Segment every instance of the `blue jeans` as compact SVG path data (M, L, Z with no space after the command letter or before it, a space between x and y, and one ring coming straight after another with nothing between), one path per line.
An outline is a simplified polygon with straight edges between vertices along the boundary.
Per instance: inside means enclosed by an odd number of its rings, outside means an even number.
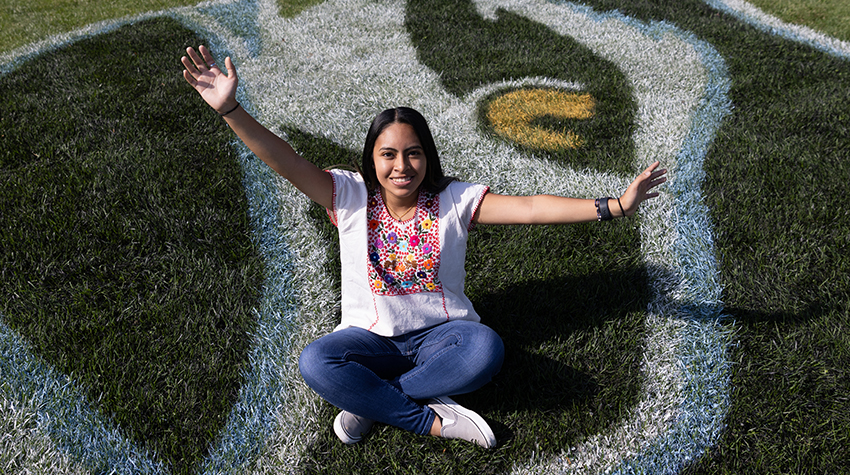
M457 320L396 337L384 337L360 328L351 327L331 333L309 344L302 353L299 362L301 372L308 385L324 399L339 408L357 415L421 434L428 434L436 414L421 402L433 397L463 394L476 390L491 380L500 369L504 358L504 347L501 339L493 330L479 323Z

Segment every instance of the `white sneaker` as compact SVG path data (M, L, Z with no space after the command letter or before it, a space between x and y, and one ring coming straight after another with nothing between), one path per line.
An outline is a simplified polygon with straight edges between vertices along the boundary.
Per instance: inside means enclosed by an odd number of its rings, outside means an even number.
M446 438L467 440L485 448L494 448L497 442L494 433L484 419L476 413L461 406L448 397L442 396L427 401L426 405L436 412L442 420L441 435Z
M346 411L341 411L336 417L334 423L334 432L344 444L353 444L359 442L372 428L375 421L358 416Z

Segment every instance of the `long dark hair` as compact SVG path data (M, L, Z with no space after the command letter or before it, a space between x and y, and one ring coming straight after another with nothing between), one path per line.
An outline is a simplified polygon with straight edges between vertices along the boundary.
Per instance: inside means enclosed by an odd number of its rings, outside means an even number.
M402 123L410 125L417 135L422 146L426 159L426 171L422 185L428 192L439 193L457 178L445 176L440 163L439 156L431 131L424 117L417 111L411 108L403 107L398 107L393 109L387 109L376 116L371 125L365 141L362 157L361 173L368 189L373 190L379 187L374 161L373 152L377 138L387 127L395 123Z

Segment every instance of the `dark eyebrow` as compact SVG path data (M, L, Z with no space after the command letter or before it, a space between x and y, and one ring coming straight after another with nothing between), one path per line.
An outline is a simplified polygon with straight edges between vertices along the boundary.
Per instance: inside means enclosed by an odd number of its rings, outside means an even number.
M420 145L416 145L409 147L403 151L408 152L412 150L423 150L424 152L424 147ZM392 147L386 146L379 148L379 151L384 151L384 150L397 152L398 150Z

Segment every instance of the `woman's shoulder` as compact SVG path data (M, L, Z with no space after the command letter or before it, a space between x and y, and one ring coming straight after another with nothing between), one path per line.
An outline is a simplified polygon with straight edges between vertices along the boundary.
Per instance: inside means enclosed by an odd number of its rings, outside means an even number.
M465 223L467 231L472 229L474 216L484 197L489 191L489 186L479 184L460 181L456 180L449 184L441 194L441 208L443 203L449 204L453 211L446 214L455 214L461 223Z
M339 168L334 168L326 170L331 176L333 180L333 192L334 214L343 213L365 208L367 199L367 189L364 181L361 175L356 171Z
M325 171L329 173L333 178L339 177L342 179L347 179L356 181L361 183L365 183L360 173L353 169L338 167L331 168L325 169Z
M324 170L332 176L334 184L334 195L345 194L365 195L366 191L365 181L360 173L356 171L342 168L333 168Z
M479 197L489 190L489 186L476 183L466 182L459 180L454 180L450 183L449 183L441 193L451 196L453 201L457 201L460 198L468 198L475 199L475 197Z

